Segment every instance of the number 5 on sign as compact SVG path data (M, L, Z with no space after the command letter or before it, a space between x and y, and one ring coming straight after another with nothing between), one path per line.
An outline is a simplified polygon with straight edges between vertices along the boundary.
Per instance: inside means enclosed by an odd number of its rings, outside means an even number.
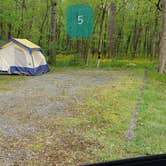
M83 19L83 15L79 16L78 17L78 23L79 25L83 24L84 20Z
M92 8L88 5L73 5L69 7L68 6L67 13L67 34L71 37L78 38L82 38L91 36L93 34L94 24L94 12Z

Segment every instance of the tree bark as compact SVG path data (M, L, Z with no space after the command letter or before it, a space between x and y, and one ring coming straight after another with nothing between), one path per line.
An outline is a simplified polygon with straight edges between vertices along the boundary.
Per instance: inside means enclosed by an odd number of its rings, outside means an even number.
M158 34L157 30L158 24L158 16L159 18L158 14L158 10L156 8L155 17L154 26L153 37L152 50L152 56L155 57L157 52L156 53L157 41L157 36Z
M135 36L134 45L133 45L133 51L134 51L133 57L135 57L138 54L137 49L138 49L138 44L139 44L140 38L141 37L142 28L140 27L136 30L136 36ZM141 25L140 25L141 26Z
M147 44L148 46L147 42L148 42L147 38L148 34L147 36L148 32L148 26L144 27L144 38L143 49L143 53L147 56L148 52L147 48L148 50Z
M132 37L131 33L130 33L127 39L126 44L126 50L125 48L126 51L125 52L127 57L129 50L131 41L131 37Z
M162 0L163 6L163 28L161 42L160 50L159 63L159 72L162 74L166 72L165 68L166 66L166 0Z
M12 26L9 22L8 27L8 38L9 40L12 36Z
M115 44L116 30L116 6L114 2L111 2L110 7L110 12L111 16L110 17L110 28L109 32L110 36L110 40L109 53L109 57L107 58L110 58L114 56L115 56Z
M21 37L19 36L22 35L24 27L24 11L27 10L26 1L27 0L22 0L21 2L20 0L21 6L21 23L18 30L17 34L17 38Z
M50 33L49 48L49 63L56 63L56 52L55 50L56 46L57 34L57 1L55 0L51 0L51 18Z
M3 33L3 24L4 23L0 22L0 41L2 39L4 31Z
M122 47L123 43L123 41L122 43L123 39L124 29L125 17L124 12L125 14L126 0L123 0L122 9L121 8L122 12L121 19L122 17L121 22L121 23L120 27L118 31L117 42L117 49L116 47L117 51L118 56L120 52L121 54L123 49Z
M45 14L43 17L40 28L39 27L40 34L38 43L39 43L40 46L42 41L43 35L43 31L46 20L47 20L49 7L48 0L45 2L47 2L47 6Z
M100 32L99 36L98 51L98 55L100 55L102 50L103 42L103 35L105 20L106 8L107 4L106 6L106 0L102 5L102 15L100 23Z

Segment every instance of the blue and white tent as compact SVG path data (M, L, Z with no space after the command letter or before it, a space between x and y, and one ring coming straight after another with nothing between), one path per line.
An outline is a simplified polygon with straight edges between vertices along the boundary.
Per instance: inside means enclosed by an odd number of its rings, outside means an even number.
M17 74L32 75L36 75L48 72L49 70L46 60L42 52L42 49L37 45L25 39L17 39L13 38L0 45L0 74L4 74L2 73L9 74Z

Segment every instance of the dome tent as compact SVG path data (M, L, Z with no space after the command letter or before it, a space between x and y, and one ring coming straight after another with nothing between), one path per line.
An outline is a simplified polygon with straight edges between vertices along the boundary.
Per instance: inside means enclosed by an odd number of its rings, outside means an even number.
M4 74L2 73L9 74L17 74L32 75L32 76L48 72L49 70L46 60L42 52L42 49L37 45L31 42L26 39L19 39L11 38L11 39L4 43L0 45L0 74Z

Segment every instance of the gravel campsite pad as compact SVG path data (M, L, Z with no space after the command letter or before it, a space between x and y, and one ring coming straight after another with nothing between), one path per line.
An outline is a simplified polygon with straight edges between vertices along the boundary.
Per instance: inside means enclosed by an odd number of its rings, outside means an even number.
M107 85L108 88L121 81L127 77L131 78L134 76L129 72L96 70L92 71L84 70L78 71L62 71L34 77L23 77L23 79L16 81L12 81L5 85L9 88L0 91L0 166L17 165L72 165L94 161L102 146L100 143L89 136L87 136L80 132L65 119L73 118L79 115L78 105L84 107L86 96L92 89Z

